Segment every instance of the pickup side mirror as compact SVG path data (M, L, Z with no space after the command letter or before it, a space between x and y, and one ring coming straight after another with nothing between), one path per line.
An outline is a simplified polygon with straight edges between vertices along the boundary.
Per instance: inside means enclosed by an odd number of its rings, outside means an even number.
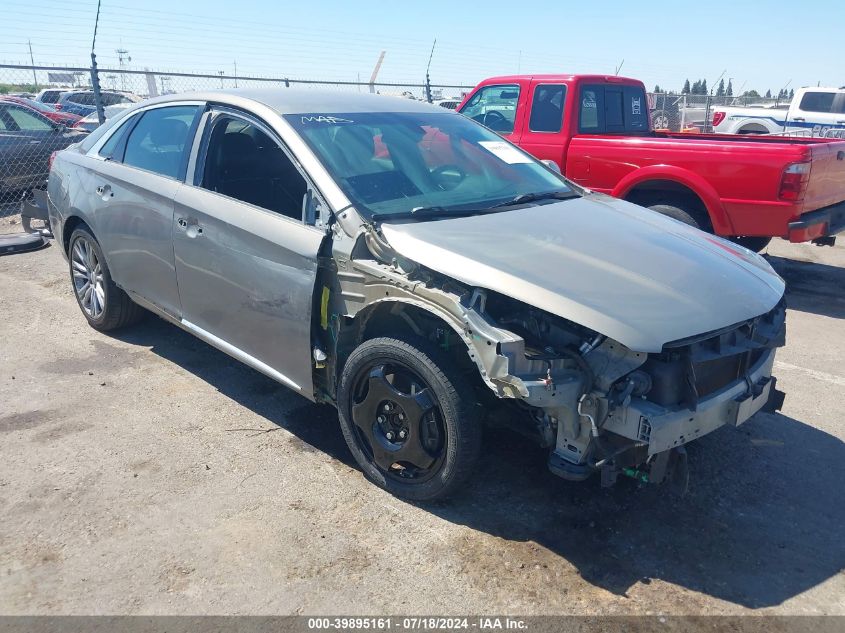
M540 161L548 168L561 176L562 174L561 170L558 164L554 161L550 159L544 159Z

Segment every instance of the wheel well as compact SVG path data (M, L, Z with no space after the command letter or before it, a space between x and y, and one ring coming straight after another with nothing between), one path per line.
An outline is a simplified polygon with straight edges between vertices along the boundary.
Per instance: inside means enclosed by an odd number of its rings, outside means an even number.
M756 123L743 124L736 134L769 134L770 130L762 124Z
M681 183L670 180L651 180L637 184L627 194L624 199L640 206L648 207L658 204L669 204L680 208L689 213L704 227L708 230L712 230L712 225L707 208L703 201L692 189Z
M73 232L81 226L89 228L85 222L78 216L71 216L65 220L62 236L64 252L68 254L70 238Z
M333 395L343 367L351 352L363 341L382 336L391 336L401 338L422 338L435 342L448 358L452 362L476 384L483 386L477 367L470 357L466 346L452 327L440 317L425 309L411 304L397 301L383 302L367 307L353 317L344 317L341 321L335 349L334 384L331 389Z

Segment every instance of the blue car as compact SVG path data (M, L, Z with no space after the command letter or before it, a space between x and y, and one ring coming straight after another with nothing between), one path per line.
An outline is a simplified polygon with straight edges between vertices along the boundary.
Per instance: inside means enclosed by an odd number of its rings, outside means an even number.
M96 107L93 90L85 90L83 91L68 91L61 94L58 101L54 105L55 109L61 112L65 112L78 115L84 117L96 111ZM138 99L124 93L104 91L101 94L103 106L106 107L121 103L135 103Z

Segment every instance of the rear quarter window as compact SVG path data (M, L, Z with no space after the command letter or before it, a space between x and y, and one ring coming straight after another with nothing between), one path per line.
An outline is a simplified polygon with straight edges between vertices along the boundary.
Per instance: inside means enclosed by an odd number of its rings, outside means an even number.
M579 89L579 133L640 133L649 131L648 116L648 103L643 89L637 86L623 86L599 84L585 84Z

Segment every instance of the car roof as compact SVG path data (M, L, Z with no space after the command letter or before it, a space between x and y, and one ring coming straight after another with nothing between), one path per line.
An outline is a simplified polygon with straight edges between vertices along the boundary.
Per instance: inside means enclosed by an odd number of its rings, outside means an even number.
M437 112L442 114L445 110L437 106L420 101L399 97L364 93L298 88L252 88L244 89L219 90L173 94L144 101L144 105L159 103L190 101L208 101L242 107L258 104L271 108L280 114L336 113L399 112Z

